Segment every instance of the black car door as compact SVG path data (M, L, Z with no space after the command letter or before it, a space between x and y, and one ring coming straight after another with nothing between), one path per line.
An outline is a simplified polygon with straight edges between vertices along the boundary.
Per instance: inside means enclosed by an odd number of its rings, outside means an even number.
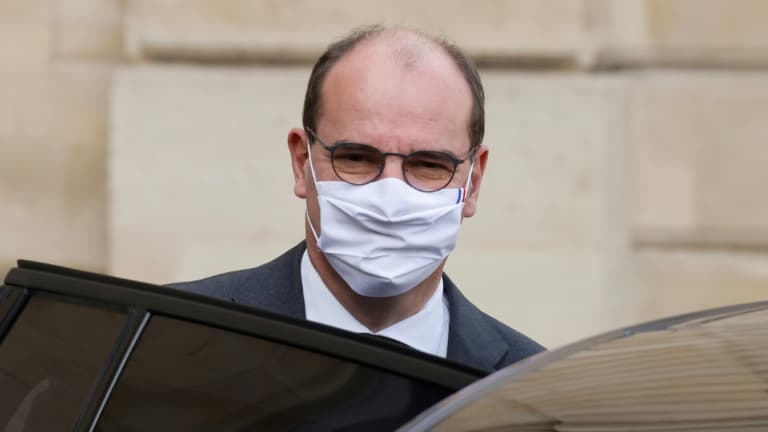
M110 431L393 430L443 398L479 378L484 373L394 343L167 288L22 260L8 275L0 292L0 426L9 431Z

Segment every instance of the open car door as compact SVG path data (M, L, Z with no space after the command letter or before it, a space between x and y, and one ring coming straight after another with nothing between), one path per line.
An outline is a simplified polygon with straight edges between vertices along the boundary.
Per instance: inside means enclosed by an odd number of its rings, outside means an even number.
M0 429L7 431L213 431L288 430L301 431L334 430L393 430L435 403L481 377L484 373L390 342L168 288L21 260L8 274L0 290Z

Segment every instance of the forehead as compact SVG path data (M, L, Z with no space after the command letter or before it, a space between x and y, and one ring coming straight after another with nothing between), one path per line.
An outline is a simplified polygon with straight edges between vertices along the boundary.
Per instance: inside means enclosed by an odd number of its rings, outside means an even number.
M351 139L375 143L388 149L419 148L441 148L459 153L469 150L469 125L472 102L471 93L462 73L444 50L430 41L382 40L362 42L333 66L326 77L322 90L322 104L317 124L321 134L336 139Z

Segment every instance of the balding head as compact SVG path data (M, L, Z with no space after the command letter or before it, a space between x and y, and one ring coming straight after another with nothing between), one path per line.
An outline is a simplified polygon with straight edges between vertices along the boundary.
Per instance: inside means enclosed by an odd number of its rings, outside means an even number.
M472 96L472 106L467 127L469 141L472 148L479 146L482 142L484 133L484 94L480 78L475 66L458 47L442 39L435 38L413 30L387 29L380 26L364 27L353 32L330 46L317 61L311 73L304 102L303 123L304 128L315 130L323 109L323 88L327 75L334 66L354 51L365 50L365 54L387 59L408 70L416 69L422 64L438 57L448 58L463 76Z
M441 47L426 35L412 31L398 30L389 30L376 33L360 44L355 48L365 48L373 50L406 69L414 69L422 60L431 55L445 55Z

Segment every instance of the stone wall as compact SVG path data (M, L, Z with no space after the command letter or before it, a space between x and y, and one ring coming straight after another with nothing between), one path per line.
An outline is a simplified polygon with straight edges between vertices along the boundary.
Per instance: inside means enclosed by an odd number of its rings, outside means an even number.
M113 69L120 59L122 50L120 25L122 8L119 0L67 1L35 0L0 0L0 203L0 272L4 273L20 257L59 263L97 271L107 271L107 170L108 103Z
M447 36L470 51L481 66L487 94L487 140L492 152L478 215L465 223L457 250L447 268L468 297L495 316L551 346L627 324L706 307L767 298L768 283L768 201L762 198L768 163L768 3L758 0L597 0L371 1L249 0L0 0L0 203L0 272L20 256L161 283L255 265L290 247L303 236L303 202L294 197L285 137L289 128L300 124L301 102L310 64L328 42L356 25L375 22L411 26Z

